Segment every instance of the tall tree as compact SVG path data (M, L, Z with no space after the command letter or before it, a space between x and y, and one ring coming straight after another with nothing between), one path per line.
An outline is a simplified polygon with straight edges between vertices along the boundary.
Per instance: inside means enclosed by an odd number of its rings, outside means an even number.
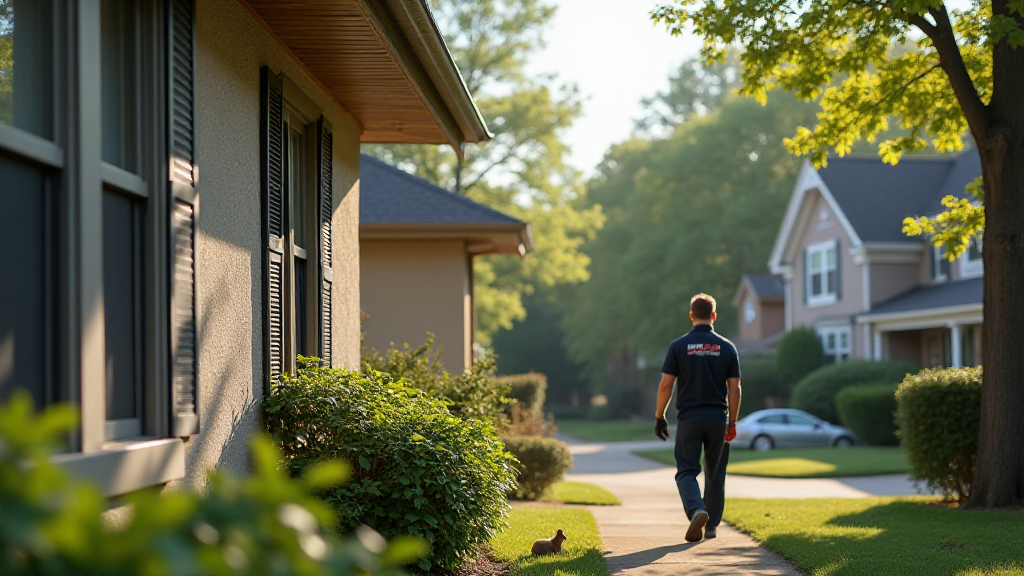
M710 61L720 60L731 44L743 46L743 92L764 102L771 87L782 87L805 99L820 98L821 110L815 128L801 128L788 143L792 153L809 156L818 165L825 165L830 148L842 156L856 140L873 138L895 118L908 132L905 136L880 142L879 153L888 162L897 163L902 153L922 149L930 139L941 152L960 149L968 127L982 159L984 209L971 209L970 204L951 200L952 210L937 220L925 220L926 227L938 228L937 242L946 244L952 257L961 254L972 234L984 227L985 309L983 360L985 369L977 470L968 506L976 509L1024 506L1024 408L1024 388L1018 381L1024 365L1019 343L1024 342L1024 301L1019 294L1024 272L1024 0L974 0L966 10L953 10L940 0L677 0L654 9L653 18L666 24L672 34L680 34L690 25L706 41L701 55ZM892 41L917 44L918 50L894 54L889 48ZM847 77L837 86L829 86L836 74ZM910 224L908 232L925 231Z
M706 64L701 57L687 58L669 78L669 90L641 99L641 104L645 110L645 115L634 123L638 133L663 136L670 135L676 126L693 116L704 115L717 108L742 85L740 78L741 68L738 55L734 51L727 54L725 61Z
M553 75L531 76L526 69L527 61L544 45L543 32L554 13L554 7L541 0L430 0L436 19L472 95L495 136L490 143L468 146L462 159L449 148L433 146L368 146L367 152L457 193L531 223L536 250L521 261L513 257L490 257L476 260L475 276L477 339L486 345L495 331L525 317L521 297L537 288L586 281L589 258L578 249L603 223L600 206L581 207L580 173L565 162L569 151L561 135L580 114L580 102L574 87L565 86L552 90L558 80Z

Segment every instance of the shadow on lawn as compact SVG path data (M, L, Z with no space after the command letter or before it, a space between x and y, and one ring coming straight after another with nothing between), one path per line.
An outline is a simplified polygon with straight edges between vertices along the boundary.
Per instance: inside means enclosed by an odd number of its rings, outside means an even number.
M595 568L602 566L605 562L602 552L596 548L589 548L580 555L572 557L568 557L560 555L553 555L537 557L531 556L524 556L517 562L519 569L516 573L522 576L546 576L555 574L560 571L567 576L589 576L600 572L595 572Z
M834 576L873 576L879 574L897 574L901 576L1016 575L1024 574L1024 514L1011 512L980 512L932 507L921 502L896 501L869 508L861 512L836 517L826 522L818 533L790 533L770 535L762 543L806 571Z

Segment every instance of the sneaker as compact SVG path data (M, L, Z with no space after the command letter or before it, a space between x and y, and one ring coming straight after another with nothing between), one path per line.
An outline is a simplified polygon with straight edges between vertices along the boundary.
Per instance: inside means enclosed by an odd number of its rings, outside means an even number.
M703 529L709 520L709 516L707 512L699 509L694 515L690 522L690 524L685 536L686 542L697 542L701 540L703 536Z
M712 539L717 537L717 528L710 527L706 527L704 533L704 539Z

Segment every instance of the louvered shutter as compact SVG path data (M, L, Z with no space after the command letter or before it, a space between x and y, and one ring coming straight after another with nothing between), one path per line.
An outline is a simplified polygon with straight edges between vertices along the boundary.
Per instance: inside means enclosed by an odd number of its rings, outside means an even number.
M808 247L803 249L803 272L802 270L803 277L803 303L806 305L809 301L809 296L811 289L810 262L810 255Z
M283 86L281 78L271 72L267 66L261 66L261 165L263 245L263 272L264 381L268 383L279 378L284 368L284 240L285 230L284 207L284 159Z
M332 291L333 279L332 256L332 218L333 214L332 171L333 135L329 124L322 116L317 123L317 138L318 144L317 159L318 223L319 264L320 275L319 326L320 356L324 365L330 367L332 363Z
M198 365L196 319L196 249L198 198L196 189L194 111L194 45L194 0L171 0L168 4L168 85L167 125L170 162L169 186L170 280L170 349L171 436L186 437L199 432L198 397Z
M837 300L842 299L842 275L841 277L842 269L841 246L841 240L837 239L835 242L836 274L836 296Z

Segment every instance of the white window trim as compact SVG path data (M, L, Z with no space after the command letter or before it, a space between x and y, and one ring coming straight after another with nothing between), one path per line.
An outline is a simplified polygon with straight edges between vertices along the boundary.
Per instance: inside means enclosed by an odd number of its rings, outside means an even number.
M152 486L158 486L185 476L184 444L180 439L172 438L151 439L140 438L130 440L104 443L101 450L88 453L71 453L54 456L51 460L76 478L88 480L96 484L107 497L114 497Z
M837 291L827 292L827 277L830 270L827 263L827 255L829 250L835 251L836 241L825 241L810 245L806 249L806 268L804 272L804 284L807 307L811 308L835 304L838 300ZM823 294L815 296L812 292L812 271L810 267L812 255L819 251L822 255ZM839 254L835 253L835 269L838 274L839 262Z
M826 356L832 355L836 357L837 363L845 361L841 358L845 355L847 359L852 358L852 329L848 326L833 328L819 328L817 332L822 342L823 349ZM836 345L834 349L830 350L827 347L828 336L834 335ZM846 334L846 346L842 347L842 336Z
M943 247L933 245L931 251L933 262L933 267L932 280L939 282L949 281L949 274L944 274L940 273L942 261L946 260L945 251Z
M744 317L747 324L753 323L757 317L756 308L752 299L748 296L745 300Z
M963 253L959 259L959 274L962 279L978 278L983 276L983 262L982 258L974 259L969 258L970 253L969 249ZM975 239L972 239L971 242L979 242Z

